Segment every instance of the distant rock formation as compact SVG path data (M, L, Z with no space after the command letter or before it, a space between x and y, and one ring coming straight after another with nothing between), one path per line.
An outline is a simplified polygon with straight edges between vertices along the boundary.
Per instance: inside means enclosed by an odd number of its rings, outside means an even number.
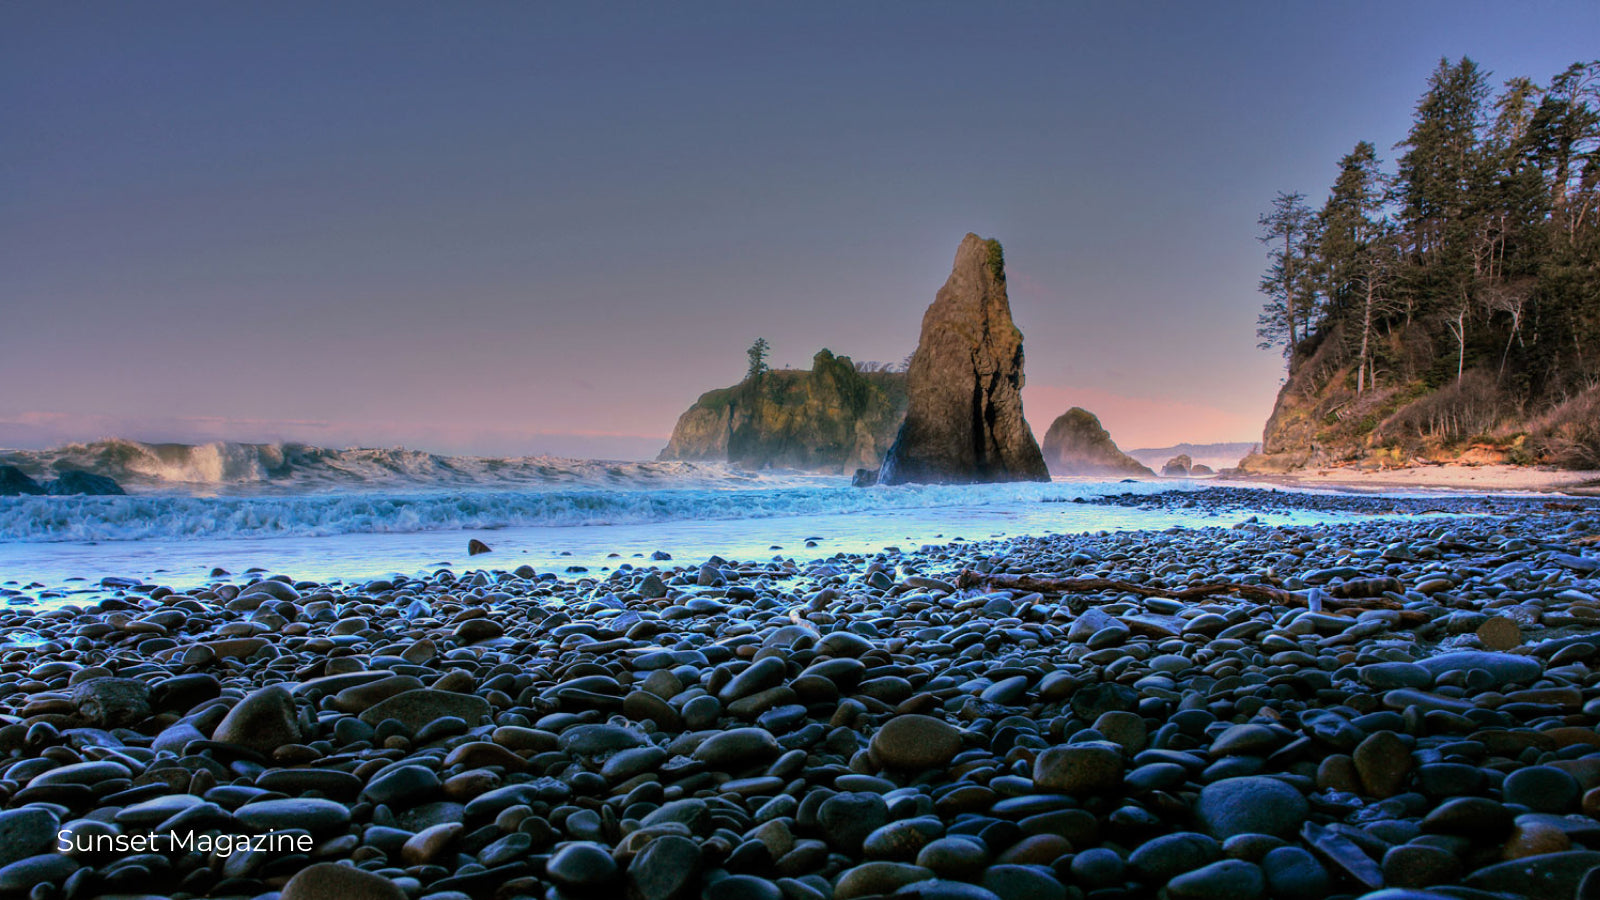
M1189 472L1190 476L1212 475L1216 474L1214 469L1209 466L1199 463L1195 463L1190 467Z
M1162 470L1162 475L1183 477L1189 475L1193 464L1191 457L1186 454L1180 454L1167 461Z
M849 357L836 357L826 348L815 355L811 371L769 371L730 387L705 393L679 418L667 447L658 455L661 460L726 461L747 469L790 468L843 474L858 468L878 468L906 409L906 375L898 372L858 372Z
M1051 425L1043 440L1043 455L1051 474L1066 476L1101 476L1154 475L1153 471L1121 451L1095 415L1079 407L1074 407L1056 419Z
M1179 454L1189 455L1194 465L1205 464L1215 469L1236 467L1242 458L1259 448L1259 442L1237 442L1195 443L1184 442L1164 447L1152 448L1131 448L1124 452L1148 467L1159 468L1167 460Z
M17 467L10 465L0 466L0 496L40 495L45 493L45 488Z
M1020 392L1024 381L1023 337L1012 321L1006 289L1003 255L999 242L968 233L958 249L951 274L924 316L919 343L906 376L909 399L906 418L879 471L881 484L1049 481L1049 471L1023 414Z

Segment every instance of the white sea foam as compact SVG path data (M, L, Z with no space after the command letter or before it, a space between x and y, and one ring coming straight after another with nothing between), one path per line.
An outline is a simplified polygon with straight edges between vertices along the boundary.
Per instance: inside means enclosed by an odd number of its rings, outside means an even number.
M296 496L211 497L141 494L118 497L25 497L0 499L0 542L99 541L397 533L524 526L620 525L705 520L753 519L898 510L1007 506L1143 488L1139 485L1076 482L967 486L910 486L856 489L840 477L809 477L803 486L578 490L557 489L403 493L382 491L347 491ZM1149 490L1172 486L1149 483Z
M990 508L1116 492L1172 489L1172 482L1135 484L1077 481L988 485L851 488L844 477L788 472L750 472L719 464L445 456L407 449L330 449L291 444L152 444L116 439L39 451L0 451L0 464L14 464L41 481L62 470L79 469L114 478L130 492L124 497L0 497L0 543L177 540L413 533L540 526L621 525L849 514L879 511Z
M401 448L329 449L300 444L254 444L219 442L198 445L145 443L122 439L111 439L44 450L0 450L0 464L13 465L41 481L66 470L81 470L112 478L132 493L149 492L219 495L299 494L322 491L375 490L435 490L570 487L607 488L672 484L708 487L786 484L786 473L749 473L723 465L682 462L626 462L534 456L512 457L449 456Z

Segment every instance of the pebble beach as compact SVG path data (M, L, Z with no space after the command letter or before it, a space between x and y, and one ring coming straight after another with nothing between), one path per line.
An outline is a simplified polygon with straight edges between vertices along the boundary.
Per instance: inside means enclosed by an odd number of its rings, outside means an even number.
M810 559L652 561L596 575L460 565L419 577L344 583L221 574L199 589L130 583L92 604L0 610L0 896L37 898L147 897L332 898L634 898L638 900L844 900L882 896L1019 900L1407 898L1600 897L1600 798L1600 504L1582 499L1336 497L1231 489L1129 497L1124 503L1337 504L1382 518L1306 526L1261 524L1019 538Z

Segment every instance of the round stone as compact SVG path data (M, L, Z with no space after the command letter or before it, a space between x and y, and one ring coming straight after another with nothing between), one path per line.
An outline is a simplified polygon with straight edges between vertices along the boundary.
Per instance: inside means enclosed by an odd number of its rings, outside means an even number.
M433 799L442 789L442 783L437 773L427 767L419 765L404 765L388 770L369 782L361 793L362 797L374 803L383 804L395 809L402 809Z
M701 865L700 849L694 841L682 836L669 834L651 840L630 862L626 874L630 898L637 900L677 900L687 895L691 886L698 882Z
M1428 832L1497 839L1509 831L1513 823L1513 814L1501 804L1490 799L1479 797L1458 797L1447 801L1428 813L1421 823L1423 830Z
M343 804L315 798L292 798L256 802L240 807L234 814L235 819L247 827L261 831L272 831L301 827L314 833L325 833L343 829L349 825L351 817L349 808Z
M1518 895L1533 898L1559 898L1576 897L1582 883L1589 872L1600 866L1600 851L1586 850L1572 850L1563 852L1550 853L1502 862L1477 869L1462 879L1463 887L1505 895Z
M1492 616L1476 629L1476 635L1485 647L1494 651L1507 651L1522 645L1522 636L1520 628L1514 620L1503 616Z
M281 745L299 742L300 737L293 696L282 685L269 685L248 694L235 705L217 726L212 735L213 740L243 747L268 756Z
M835 631L823 636L816 646L817 653L826 656L856 658L872 649L872 643L865 638L849 632Z
M1266 881L1261 869L1255 864L1241 860L1227 859L1211 863L1200 868L1174 877L1166 886L1167 896L1173 900L1259 900L1266 892Z
M970 880L984 870L989 860L989 853L979 842L963 837L947 837L935 840L924 846L917 856L915 863L934 872L938 877L959 880Z
M1549 853L1564 852L1571 849L1571 840L1561 827L1548 821L1542 821L1530 816L1525 819L1519 818L1511 835L1502 847L1502 856L1507 859L1517 859Z
M903 886L932 879L935 873L925 868L905 863L883 861L874 861L860 864L843 872L836 883L833 894L834 900L850 900L854 898L893 893Z
M469 725L475 725L489 713L489 703L478 695L428 688L404 691L379 702L359 713L362 721L375 726L388 718L398 720L407 734L414 735L436 720L448 717L459 718Z
M1176 875L1197 869L1219 859L1222 854L1221 845L1211 837L1193 832L1178 832L1157 837L1144 842L1129 856L1128 863L1141 880L1153 885L1163 885Z
M79 785L92 787L103 781L129 778L131 773L128 768L120 763L108 760L75 763L48 769L29 780L28 787L35 788L50 786Z
M1283 846L1268 851L1260 861L1270 895L1274 897L1307 898L1322 898L1330 892L1330 880L1326 869L1310 852L1298 846Z
M1099 743L1073 745L1063 745L1050 748L1039 754L1034 763L1033 778L1035 786L1041 789L1069 793L1100 793L1114 791L1122 785L1125 766L1122 756L1114 745Z
M1145 748L1147 740L1147 727L1144 719L1135 713L1124 711L1108 711L1097 718L1092 727L1110 741L1122 747L1125 753L1136 754Z
M782 889L772 882L765 879L749 875L732 875L708 885L703 894L704 900L783 900L784 896Z
M912 900L1044 900L1040 895L1028 895L1018 898L1005 898L984 886L958 881L934 879L903 886L891 896Z
M1392 731L1380 731L1370 735L1359 744L1352 755L1354 764L1365 793L1370 797L1387 798L1402 792L1406 777L1413 766L1408 745Z
M1536 765L1516 769L1506 776L1502 785L1502 797L1504 802L1524 805L1537 812L1561 814L1576 811L1583 794L1582 786L1569 774L1552 766Z
M1434 680L1433 676L1427 669L1413 663L1399 662L1385 662L1361 666L1357 671L1357 677L1368 686L1381 691L1404 688L1425 689L1431 686Z
M740 728L717 733L700 744L693 753L693 758L702 762L711 768L726 771L734 770L769 761L779 755L780 749L773 735L764 729L754 728Z
M1222 839L1245 833L1257 833L1292 838L1309 816L1309 805L1299 791L1280 780L1261 775L1225 779L1211 783L1202 789L1196 807L1196 814L1211 836Z
M1497 652L1479 651L1458 651L1422 660L1417 663L1436 677L1451 672L1479 669L1488 672L1491 677L1493 687L1498 688L1511 683L1530 683L1537 680L1543 672L1543 667L1537 658Z
M888 768L906 771L918 771L946 766L960 750L962 743L961 731L943 720L920 714L908 714L894 717L883 724L871 738L869 748L872 755L879 763Z
M846 854L859 855L865 839L873 832L888 822L888 806L880 795L867 792L847 792L835 794L822 802L817 810L817 823L830 845Z
M351 866L325 862L311 865L297 872L282 889L279 900L405 900L406 893L390 879Z
M601 887L613 881L618 876L618 869L610 853L602 846L589 842L571 842L563 845L551 856L546 865L546 875L560 887L577 892Z
M1046 870L1032 866L1008 865L994 865L984 871L981 881L983 887L1000 900L1066 900L1067 894L1066 887Z
M1210 748L1210 752L1213 757L1221 757L1238 755L1249 756L1264 756L1272 752L1283 740L1279 733L1262 725L1248 723L1230 726L1215 738Z
M1125 864L1122 858L1114 851L1106 848L1098 847L1082 851L1074 855L1070 867L1071 874L1074 879L1090 889L1108 887L1122 883Z
M463 823L453 822L445 822L424 829L405 841L401 849L401 860L409 866L417 866L429 864L440 858L445 851L460 835L464 828Z
M51 849L54 844L60 820L52 810L36 806L29 806L0 812L0 867Z

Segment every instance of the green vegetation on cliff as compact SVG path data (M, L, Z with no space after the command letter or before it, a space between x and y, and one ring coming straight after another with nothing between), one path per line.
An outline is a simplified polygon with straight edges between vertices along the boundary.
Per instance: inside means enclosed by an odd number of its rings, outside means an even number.
M811 370L766 370L733 386L705 393L679 419L660 460L726 461L747 469L784 468L846 473L857 468L876 469L894 437L907 408L904 372L859 371L849 357L836 357L826 348L815 355Z
M1260 286L1267 299L1259 330L1264 347L1283 346L1290 372L1264 433L1263 454L1245 460L1252 469L1352 463L1404 463L1417 459L1554 463L1578 468L1600 465L1600 61L1573 65L1542 87L1525 77L1509 78L1495 94L1485 71L1466 58L1440 62L1419 102L1393 171L1384 172L1374 145L1363 141L1344 157L1325 204L1314 212L1299 193L1281 193L1261 221L1270 262Z

